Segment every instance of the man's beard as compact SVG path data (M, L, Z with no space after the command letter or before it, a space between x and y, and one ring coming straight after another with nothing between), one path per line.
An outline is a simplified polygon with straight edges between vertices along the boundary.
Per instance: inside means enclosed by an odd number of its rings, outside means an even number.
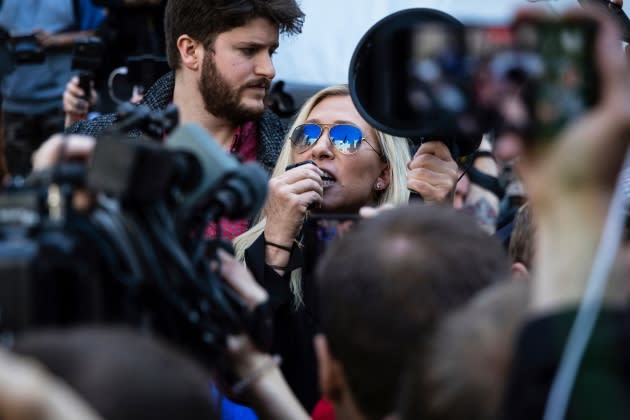
M253 84L259 86L263 83L267 91L269 87L269 81L264 79L249 83L245 86L233 87L228 83L219 71L215 64L211 54L206 54L202 66L202 76L199 82L199 89L203 99L205 110L215 116L226 119L236 124L240 124L245 122L259 119L263 113L264 108L255 109L241 105L241 95L245 88Z

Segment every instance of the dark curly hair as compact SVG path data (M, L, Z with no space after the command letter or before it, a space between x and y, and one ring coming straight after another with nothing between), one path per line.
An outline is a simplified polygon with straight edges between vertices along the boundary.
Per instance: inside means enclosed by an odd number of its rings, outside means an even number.
M166 51L169 64L172 69L177 69L180 64L180 59L176 44L179 36L186 34L208 46L212 43L217 35L243 25L252 19L259 17L266 18L278 26L280 33L296 34L301 32L304 19L304 14L295 0L169 0L165 9L164 23L166 42Z

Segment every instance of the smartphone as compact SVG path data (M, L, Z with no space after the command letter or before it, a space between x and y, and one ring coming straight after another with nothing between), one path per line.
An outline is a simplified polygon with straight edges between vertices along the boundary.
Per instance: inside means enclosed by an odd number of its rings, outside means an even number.
M516 22L514 30L515 48L533 53L537 57L541 67L540 71L530 79L524 88L532 91L531 99L527 105L530 122L530 137L536 142L547 142L554 138L567 123L583 114L595 105L599 99L600 87L599 79L595 65L594 48L598 27L594 20L586 18L568 18L561 20L521 20Z
M303 251L303 274L308 274L313 273L320 257L330 245L344 236L360 219L359 214L310 214L306 219L304 225L302 242L304 246Z
M79 87L84 91L83 99L89 100L90 96L91 83L95 78L95 72L102 66L104 49L104 45L101 39L97 37L90 37L77 40L74 45L72 58L71 69L79 71Z

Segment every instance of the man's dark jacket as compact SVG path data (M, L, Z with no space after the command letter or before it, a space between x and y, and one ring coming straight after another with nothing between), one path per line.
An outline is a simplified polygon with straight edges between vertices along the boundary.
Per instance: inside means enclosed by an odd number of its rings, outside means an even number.
M271 172L280 153L286 131L286 124L270 110L265 110L257 125L258 133L258 138L256 160ZM175 83L174 72L169 72L154 83L146 93L141 103L146 105L152 110L163 110L172 102ZM81 121L74 124L67 129L66 133L83 134L96 137L114 124L117 120L117 114L107 114L90 121ZM129 132L129 136L141 136L140 132L137 130Z

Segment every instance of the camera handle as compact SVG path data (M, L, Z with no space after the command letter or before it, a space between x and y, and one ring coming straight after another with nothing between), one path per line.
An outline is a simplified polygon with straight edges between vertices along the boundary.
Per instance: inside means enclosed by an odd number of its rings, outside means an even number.
M83 90L84 94L82 98L89 104L90 102L92 81L94 80L94 73L91 71L81 70L78 75L79 79L79 87Z
M123 103L128 102L135 96L144 94L144 88L138 85L134 85L133 88L132 98L123 99L117 96L114 91L114 85L115 81L118 76L128 76L128 67L122 66L113 70L109 75L107 85L108 89L108 93L113 102L119 105Z

